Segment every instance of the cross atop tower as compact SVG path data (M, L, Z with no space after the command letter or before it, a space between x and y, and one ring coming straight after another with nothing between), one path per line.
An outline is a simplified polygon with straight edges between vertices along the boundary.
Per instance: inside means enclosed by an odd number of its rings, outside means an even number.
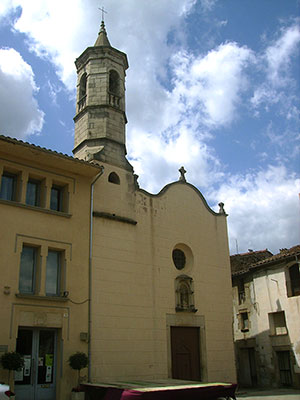
M107 14L107 10L106 12L103 5L102 8L98 8L102 13L102 21L104 21L104 14Z

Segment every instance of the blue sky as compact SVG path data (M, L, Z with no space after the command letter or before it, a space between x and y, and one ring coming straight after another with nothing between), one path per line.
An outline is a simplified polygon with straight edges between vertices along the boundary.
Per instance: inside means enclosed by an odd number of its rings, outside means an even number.
M128 157L139 177L140 186L156 194L165 184L178 179L180 166L185 165L187 181L198 187L213 209L218 209L218 202L223 201L228 215L229 241L231 253L267 248L274 252L299 243L300 210L299 196L300 188L299 133L300 0L155 0L102 0L101 4L95 0L43 0L36 2L21 0L2 0L0 7L0 133L71 155L73 146L76 75L74 61L86 47L95 43L102 15L98 8L104 6L107 11L105 22L110 41L113 46L127 53L129 64L126 83L127 127L127 145Z

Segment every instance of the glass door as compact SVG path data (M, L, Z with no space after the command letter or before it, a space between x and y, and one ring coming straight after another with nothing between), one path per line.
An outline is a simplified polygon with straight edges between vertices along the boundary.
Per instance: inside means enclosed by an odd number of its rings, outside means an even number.
M56 396L55 377L56 367L56 331L48 329L32 329L20 328L18 332L17 346L16 351L20 353L24 358L24 369L15 373L15 391L19 400L55 400Z

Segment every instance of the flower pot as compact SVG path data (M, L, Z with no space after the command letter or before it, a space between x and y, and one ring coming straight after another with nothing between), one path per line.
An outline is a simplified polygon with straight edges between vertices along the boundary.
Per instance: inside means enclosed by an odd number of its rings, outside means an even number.
M71 400L84 400L85 398L85 392L71 392Z

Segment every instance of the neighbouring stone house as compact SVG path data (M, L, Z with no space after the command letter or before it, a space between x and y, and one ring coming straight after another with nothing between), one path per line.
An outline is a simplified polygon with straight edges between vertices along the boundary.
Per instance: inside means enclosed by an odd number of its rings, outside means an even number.
M285 386L300 387L300 275L299 271L300 257L300 244L289 249L281 249L279 254L273 255L268 250L258 251L250 251L244 254L231 255L232 282L233 290L234 335L238 382L242 386Z

